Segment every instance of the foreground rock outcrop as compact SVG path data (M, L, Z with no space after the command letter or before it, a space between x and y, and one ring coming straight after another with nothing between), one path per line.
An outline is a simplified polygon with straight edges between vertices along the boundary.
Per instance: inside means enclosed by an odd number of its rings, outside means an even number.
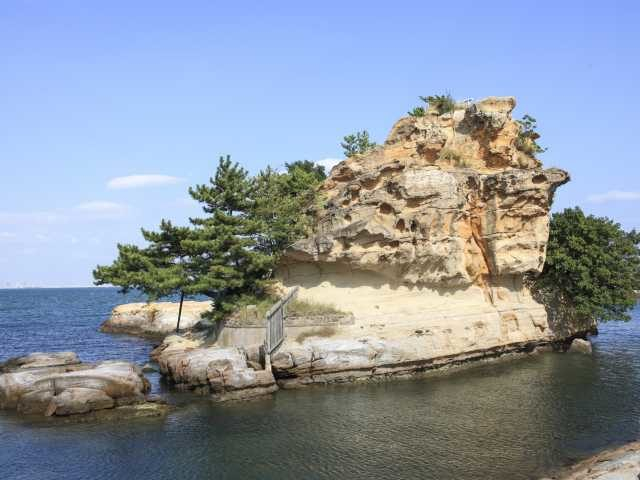
M640 476L640 442L634 442L624 446L603 452L585 460L550 478L561 480L637 480Z
M556 188L569 180L568 173L558 169L543 169L520 134L520 126L510 117L516 101L511 97L492 97L473 103L457 105L455 111L441 115L431 110L423 117L404 117L394 125L385 143L366 154L353 156L336 165L321 189L326 198L324 209L318 212L314 235L297 242L288 250L278 274L285 287L300 286L299 298L334 304L337 308L354 313L354 325L339 327L333 335L305 339L302 344L289 337L272 361L277 378L305 376L323 381L341 371L374 375L393 370L422 369L441 360L492 355L498 352L526 350L564 338L549 325L545 308L533 299L525 283L526 276L540 272L544 264L549 230L549 211Z
M93 364L83 364L74 352L60 352L56 353L34 353L24 357L14 358L0 364L0 409L14 409L23 414L35 414L47 416L66 416L80 414L87 414L108 409L135 416L146 416L164 414L167 406L154 403L149 403L145 394L149 391L149 383L138 367L127 362L119 361L105 361Z
M133 303L120 305L114 308L110 317L101 325L101 332L122 333L146 336L162 336L176 331L179 304L172 302L154 302L150 303ZM182 311L180 325L180 330L189 330L202 320L202 315L211 309L211 302L205 301L184 301Z
M158 363L162 374L179 389L192 390L201 394L209 394L215 400L220 401L249 399L272 393L278 389L272 372L262 366L258 347L249 351L238 347L223 348L203 345L201 341L191 340L176 336L171 336L153 352L153 357Z

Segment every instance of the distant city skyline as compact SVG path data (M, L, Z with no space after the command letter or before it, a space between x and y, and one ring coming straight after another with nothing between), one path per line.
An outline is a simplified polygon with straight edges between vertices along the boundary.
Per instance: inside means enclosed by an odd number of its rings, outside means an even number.
M383 142L393 123L419 103L418 96L447 92L460 99L512 94L519 100L514 117L528 113L538 120L541 144L550 149L540 157L546 166L569 170L573 180L558 190L554 210L577 205L589 213L608 216L628 229L640 227L640 164L635 143L640 98L637 94L640 6L635 2L458 2L444 5L423 2L219 3L196 1L187 3L114 1L99 5L76 0L67 2L4 1L0 7L0 55L3 61L0 89L4 94L0 116L0 285L91 286L93 267L114 260L117 242L141 243L140 227L155 228L163 217L182 224L201 210L187 195L187 186L208 181L220 155L229 154L252 172L304 158L329 165L342 157L340 142L344 135L366 128L377 143Z
M5 282L4 284L0 284L0 289L25 289L56 288L116 288L111 286L96 286L91 284L87 285L66 285L62 284L58 285L44 285L32 284L21 282Z

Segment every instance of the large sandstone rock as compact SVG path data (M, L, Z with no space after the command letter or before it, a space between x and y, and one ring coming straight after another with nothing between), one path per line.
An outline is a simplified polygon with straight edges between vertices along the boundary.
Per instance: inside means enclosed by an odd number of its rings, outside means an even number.
M307 329L296 335L286 323L286 340L270 360L278 384L285 387L316 383L338 382L420 372L424 370L512 353L532 352L579 333L554 330L549 323L545 309L532 298L524 278L541 271L544 264L549 230L549 211L556 188L569 180L568 173L558 169L543 169L539 161L524 150L518 124L511 117L515 99L490 97L475 103L458 105L453 113L439 115L431 111L423 118L403 117L393 127L385 143L366 154L352 157L335 166L321 188L325 206L317 212L313 235L297 242L287 251L277 273L283 287L300 286L298 299L331 304L354 315L351 322L321 329ZM172 338L156 351L164 373L180 385L222 392L237 390L235 371L244 371L246 362L238 349L205 348L191 339Z
M166 347L158 349L155 354L162 374L180 389L194 390L202 394L210 394L214 400L220 401L246 399L271 393L278 389L271 371L259 368L256 362L250 361L245 350L240 348L221 348L213 346L194 346L193 341L179 341L173 338Z
M517 125L509 115L516 102L511 98L489 98L451 114L404 118L395 125L385 144L367 155L351 157L334 167L322 190L327 197L327 207L318 216L317 235L297 242L288 253L289 264L310 263L319 266L335 264L347 266L352 270L377 272L390 281L406 285L461 288L476 285L489 289L499 287L499 279L540 271L544 263L549 224L548 213L555 188L569 180L567 173L558 169L542 170L538 160L516 149Z
M160 356L164 354L166 356L173 353L181 353L185 351L200 347L203 345L206 338L206 334L195 334L188 333L180 335L176 334L169 335L163 339L162 343L151 351L150 356L153 361L157 362Z
M145 394L149 391L149 384L138 367L127 362L117 361L106 361L93 364L82 364L73 352L39 353L8 360L0 365L0 371L6 372L0 375L0 409L14 409L21 413L54 416L63 416L85 413L127 405L146 404Z
M510 117L516 101L511 97L492 97L470 104L459 104L454 112L441 115L432 112L420 118L404 117L394 125L385 143L367 154L350 157L334 167L321 189L326 199L324 208L318 211L313 235L297 242L287 251L278 273L284 287L300 286L299 298L328 303L354 314L354 326L340 326L335 339L381 341L392 349L409 350L408 362L476 351L552 341L564 336L550 327L545 309L533 299L525 284L525 277L541 271L544 264L549 230L549 211L556 188L569 180L568 173L558 169L543 169L538 159L522 150L518 124ZM290 338L280 352L300 348Z
M105 332L122 333L151 336L165 335L176 330L179 307L179 303L169 302L155 302L153 303L135 303L120 305L113 309L111 317L102 324L101 331ZM202 314L213 308L211 302L205 301L184 301L183 305L180 324L180 330L189 330L202 320Z

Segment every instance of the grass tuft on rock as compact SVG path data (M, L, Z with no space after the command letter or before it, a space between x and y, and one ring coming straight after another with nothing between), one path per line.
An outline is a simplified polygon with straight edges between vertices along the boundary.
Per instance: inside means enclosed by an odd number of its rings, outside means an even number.
M334 305L330 303L317 302L312 300L302 300L296 299L289 303L287 310L287 314L290 316L312 316L335 315L345 315L348 313L339 309Z
M250 323L256 320L265 318L266 314L269 310L278 300L277 296L270 295L264 295L259 297L254 295L244 295L238 300L237 309L234 316L241 321Z

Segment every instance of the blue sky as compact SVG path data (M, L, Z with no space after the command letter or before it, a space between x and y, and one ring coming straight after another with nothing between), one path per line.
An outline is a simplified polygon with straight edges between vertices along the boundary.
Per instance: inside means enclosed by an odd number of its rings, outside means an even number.
M381 143L394 121L417 103L417 96L448 91L458 98L511 95L518 97L517 116L529 113L538 119L541 141L550 150L541 156L546 166L558 166L571 172L572 182L558 190L555 209L578 205L591 213L610 216L628 228L640 228L640 160L636 143L639 135L640 9L638 2L404 2L355 2L71 1L5 1L0 6L0 286L22 282L41 285L89 285L93 266L114 259L117 242L140 241L139 226L154 227L163 216L181 223L198 210L185 194L188 185L207 181L220 154L229 154L252 171L298 159L318 160L341 157L340 138L356 130L366 129Z

